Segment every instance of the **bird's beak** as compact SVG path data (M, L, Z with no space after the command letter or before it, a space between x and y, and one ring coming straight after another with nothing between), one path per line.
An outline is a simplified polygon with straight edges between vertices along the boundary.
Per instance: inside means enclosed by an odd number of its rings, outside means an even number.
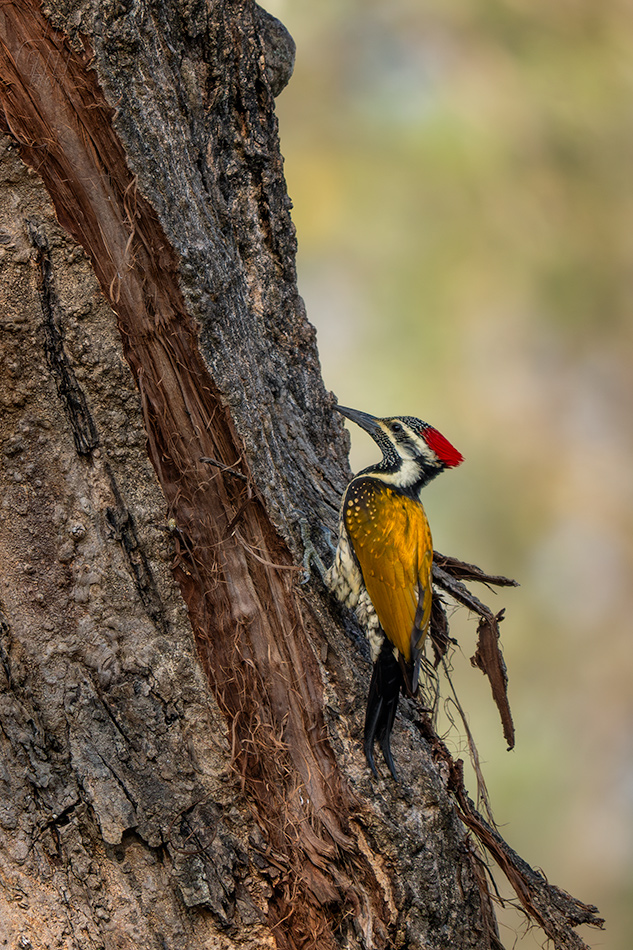
M383 432L379 424L379 420L371 415L361 411L348 408L339 405L334 407L339 412L349 419L354 422L366 431L373 437L378 433Z

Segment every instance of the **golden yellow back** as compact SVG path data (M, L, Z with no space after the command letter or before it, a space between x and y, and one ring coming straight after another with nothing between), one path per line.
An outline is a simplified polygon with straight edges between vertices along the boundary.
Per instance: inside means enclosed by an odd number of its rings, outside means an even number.
M429 626L432 594L431 579L432 557L432 538L422 503L394 490L377 479L369 477L354 479L348 489L345 500L344 521L360 566L366 588L383 630L390 641L399 651L407 664L415 663Z

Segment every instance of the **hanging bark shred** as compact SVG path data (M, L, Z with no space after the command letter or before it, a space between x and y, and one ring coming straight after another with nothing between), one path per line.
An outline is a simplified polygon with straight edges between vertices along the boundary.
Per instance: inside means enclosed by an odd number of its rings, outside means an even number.
M605 921L598 916L598 908L576 899L563 890L549 883L544 876L529 865L507 844L496 829L481 815L465 789L463 775L463 762L454 759L444 744L427 724L422 724L422 730L432 746L436 760L444 763L450 775L449 784L458 804L462 820L473 833L478 841L494 859L512 886L522 906L530 918L537 922L557 948L564 950L589 950L586 943L571 928L586 924L602 929Z
M493 697L500 714L504 736L510 750L515 745L515 732L507 693L508 681L507 672L499 644L500 638L499 625L503 618L504 611L495 614L466 588L461 579L474 580L488 585L501 586L516 586L516 581L500 576L488 575L479 568L453 558L446 557L436 552L434 556L433 577L435 584L450 594L453 599L467 607L480 617L478 629L478 643L476 653L471 659L472 665L480 669L489 679Z

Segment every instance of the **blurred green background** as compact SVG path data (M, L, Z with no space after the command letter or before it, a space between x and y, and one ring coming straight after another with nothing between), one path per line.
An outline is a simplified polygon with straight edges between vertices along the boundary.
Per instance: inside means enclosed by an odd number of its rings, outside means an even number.
M508 754L486 682L469 664L477 628L462 609L452 618L462 649L454 656L455 678L480 751L497 821L510 844L552 881L585 901L596 903L607 920L606 932L580 931L591 947L628 950L633 946L633 651L632 635L633 419L633 8L628 0L320 0L269 0L267 8L282 19L298 43L295 75L276 103L286 172L299 239L299 286L318 337L325 381L342 403L380 415L414 414L436 425L466 456L465 464L428 487L426 505L438 549L518 579L522 587L487 598L508 612L502 630L517 737L516 750ZM505 946L539 947L541 933L527 934L519 916L505 913L502 936ZM370 439L353 431L353 468L377 458ZM459 735L449 740L460 751Z

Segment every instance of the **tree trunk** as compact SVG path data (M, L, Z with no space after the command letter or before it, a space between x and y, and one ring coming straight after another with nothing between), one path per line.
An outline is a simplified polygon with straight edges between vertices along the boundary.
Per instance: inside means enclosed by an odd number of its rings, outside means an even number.
M301 585L302 538L311 537L323 556L348 473L345 436L321 380L315 337L296 289L295 238L285 189L272 98L291 74L293 44L281 25L249 0L50 0L8 0L0 6L0 93L3 109L0 218L2 522L0 642L0 936L7 946L65 948L332 947L487 948L499 945L481 864L456 812L446 770L437 765L408 704L394 741L404 783L370 779L360 742L369 664L356 628L317 584Z

